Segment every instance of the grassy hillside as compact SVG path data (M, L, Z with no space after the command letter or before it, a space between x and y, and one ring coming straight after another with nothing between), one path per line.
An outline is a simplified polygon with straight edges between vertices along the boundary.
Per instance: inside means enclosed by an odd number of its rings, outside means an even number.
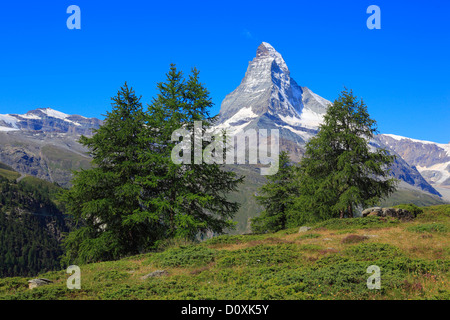
M12 168L0 162L0 176L5 178L9 180L15 180L20 177L20 173L17 172Z
M424 212L411 222L401 222L397 220L376 217L347 219L332 219L311 226L311 230L301 233L296 229L285 230L274 234L256 235L229 235L216 237L199 244L170 245L164 251L129 257L118 261L81 265L81 290L70 290L66 288L67 275L64 271L50 272L39 276L55 281L53 284L33 289L27 289L27 278L10 278L0 279L0 299L222 299L228 300L241 299L415 299L450 299L450 251L448 238L450 230L450 204L423 208ZM367 289L367 280L370 274L365 272L370 265L379 265L381 272L381 289ZM168 275L145 279L141 277L156 270L166 270Z

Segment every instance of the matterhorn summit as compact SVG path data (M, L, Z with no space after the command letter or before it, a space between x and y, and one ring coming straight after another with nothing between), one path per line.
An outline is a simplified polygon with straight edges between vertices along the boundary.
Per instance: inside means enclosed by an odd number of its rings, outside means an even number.
M255 58L250 62L241 84L232 92L226 96L221 105L217 128L224 128L236 132L248 129L278 129L280 133L280 141L281 147L295 155L300 155L302 147L316 133L328 106L331 102L317 95L306 87L302 87L293 79L286 63L281 54L274 49L270 44L262 42L257 49Z

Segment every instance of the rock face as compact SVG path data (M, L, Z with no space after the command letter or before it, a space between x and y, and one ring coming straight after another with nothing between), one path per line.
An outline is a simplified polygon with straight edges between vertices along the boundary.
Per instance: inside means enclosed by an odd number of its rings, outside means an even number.
M442 196L422 175L415 166L411 165L403 159L404 158L400 155L393 149L386 145L381 141L377 135L371 143L371 145L377 148L383 148L389 151L389 153L395 155L396 159L389 169L391 170L391 176L405 182L409 185L421 190L425 191L433 195Z
M388 217L392 217L397 218L401 220L408 221L413 219L417 216L414 214L407 210L398 208L391 208L371 207L373 208L368 208L362 211L362 216L364 217L373 216Z

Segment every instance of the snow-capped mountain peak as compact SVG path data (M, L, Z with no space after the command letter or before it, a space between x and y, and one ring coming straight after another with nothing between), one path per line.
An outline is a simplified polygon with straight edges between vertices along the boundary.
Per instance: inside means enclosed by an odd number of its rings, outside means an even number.
M226 128L235 132L249 128L280 129L281 138L289 140L289 144L302 145L317 131L328 106L331 102L315 94L309 88L299 86L292 77L287 65L282 56L273 46L266 42L262 42L257 48L255 57L249 63L246 73L239 86L232 92L226 96L221 105L218 124L218 128Z
M268 43L266 42L262 42L258 48L257 47L256 58L263 59L274 59L277 64L281 69L288 74L289 74L289 70L281 54L275 50L275 48Z
M70 115L64 113L50 108L44 108L46 109L40 108L36 110L38 110L42 112L47 115L47 116L64 120L65 119L69 117Z
M84 134L89 133L94 128L96 128L100 125L101 121L95 118L87 118L77 115L70 115L51 108L40 108L29 111L24 114L6 114L0 115L0 131L4 132L11 131L16 131L20 130L25 131L34 131L70 133L77 133Z

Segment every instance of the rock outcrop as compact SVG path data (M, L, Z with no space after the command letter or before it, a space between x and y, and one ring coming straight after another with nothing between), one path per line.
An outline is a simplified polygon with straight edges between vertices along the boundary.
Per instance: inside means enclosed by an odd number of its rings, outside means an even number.
M34 289L34 288L50 284L52 281L48 279L42 278L36 278L38 279L33 279L28 281L29 285L29 289Z
M156 270L140 278L143 280L150 278L155 277L167 276L168 274L169 273L165 270Z
M391 208L371 207L373 208L368 208L362 211L362 216L365 217L373 216L386 217L392 217L397 218L401 220L408 221L413 219L416 217L415 214L407 210L398 208Z

